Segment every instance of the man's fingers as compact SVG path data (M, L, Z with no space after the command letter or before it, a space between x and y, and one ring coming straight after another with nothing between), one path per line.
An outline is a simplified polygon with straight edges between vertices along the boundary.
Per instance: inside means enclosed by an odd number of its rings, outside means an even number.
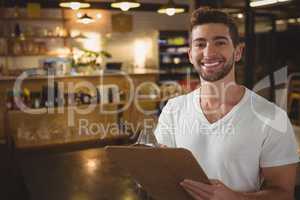
M190 196L191 196L196 200L209 200L209 198L202 197L195 193L191 190L187 188L184 187L185 191L187 191Z
M201 182L193 181L194 180L185 179L182 183L186 185L186 186L190 186L194 188L198 188L207 193L212 194L214 191L215 190L213 186L206 184L205 184Z
M183 182L180 183L181 186L187 191L191 191L195 194L203 199L210 199L211 195L211 194L206 192L202 190L203 189L194 185L191 185L183 181Z
M224 184L220 181L216 179L211 179L209 180L212 185L218 185L216 186L222 185Z
M167 145L162 144L158 144L158 147L163 148L167 148Z

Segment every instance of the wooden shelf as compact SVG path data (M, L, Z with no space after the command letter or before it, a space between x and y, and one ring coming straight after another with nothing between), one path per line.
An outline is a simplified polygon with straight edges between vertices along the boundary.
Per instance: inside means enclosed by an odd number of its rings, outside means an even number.
M176 48L185 47L189 47L189 44L178 45L174 45L160 44L159 47L164 49L169 48Z
M164 55L170 55L179 56L183 56L187 57L188 56L188 52L162 52L159 54Z
M188 75L186 74L194 75L198 75L198 73L193 71L191 72L190 73L177 71L178 72L174 71L170 71L172 72L169 72L169 74L180 75Z
M7 39L14 39L27 40L32 39L30 40L39 39L73 39L86 38L82 36L70 37L72 36L62 36L64 37L60 36L25 36L25 37L21 39L20 37L12 37L4 36L0 36L0 38Z
M56 54L23 54L17 55L11 54L8 54L4 55L0 55L0 57L24 57L39 56L53 56Z
M92 104L81 104L83 105L74 106L76 105L72 106L55 107L43 108L30 108L23 110L29 113L36 114L41 113L48 110L52 112L53 110L54 112L52 113L60 113L57 111L64 110L74 109L76 108L81 109L89 107ZM128 102L122 101L115 103L111 103L93 104L93 105L97 107L102 106L117 106L124 105ZM9 112L16 113L23 113L23 111L19 110L9 110Z
M62 54L56 53L39 53L35 54L21 54L15 55L17 54L12 54L0 55L0 57L26 57L41 56L59 56Z
M58 138L40 139L30 140L14 138L17 150L26 150L38 148L46 148L53 147L57 148L60 146L72 145L97 144L114 144L114 141L122 140L122 139L126 141L129 137L128 133L124 133L120 130L118 130L120 134L116 135L115 135L103 133L92 134L92 133L84 135L79 135L78 133L72 132L72 135L68 136L60 135L60 137ZM106 134L105 138L103 135Z
M11 21L48 21L59 22L68 21L69 19L60 18L40 17L36 18L26 17L16 17L18 18L10 17L1 17L0 20Z
M193 65L189 62L182 62L177 64L173 63L160 63L160 68L161 68L164 69L162 68L177 67L187 66L191 66Z
M189 33L185 30L172 30L168 31L160 31L159 34L159 66L160 70L164 70L167 74L159 76L161 81L166 80L181 80L184 76L188 74L187 69L192 68L192 64L189 62L188 55L189 42L188 41ZM175 63L172 61L176 58L179 63ZM171 62L163 62L166 58L170 58L167 60ZM193 72L189 72L193 75Z
M172 98L176 97L180 95L183 95L181 94L175 94L173 95L167 96L160 98L161 97L157 98L140 98L136 101L139 103L147 103L149 102L158 103L167 101Z

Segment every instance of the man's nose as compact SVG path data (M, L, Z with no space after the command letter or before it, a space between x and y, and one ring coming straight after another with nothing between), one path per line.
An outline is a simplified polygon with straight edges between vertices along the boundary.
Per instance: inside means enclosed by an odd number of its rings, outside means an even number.
M204 57L208 57L212 56L216 54L216 49L214 45L209 43L208 43L205 48L203 52L204 53Z

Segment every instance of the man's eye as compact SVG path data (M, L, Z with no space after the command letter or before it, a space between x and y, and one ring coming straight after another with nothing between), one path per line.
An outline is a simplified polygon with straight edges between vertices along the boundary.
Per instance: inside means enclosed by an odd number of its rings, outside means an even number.
M205 48L206 44L207 43L196 43L195 46L199 48Z
M221 46L226 45L226 41L216 41L215 44L217 46Z

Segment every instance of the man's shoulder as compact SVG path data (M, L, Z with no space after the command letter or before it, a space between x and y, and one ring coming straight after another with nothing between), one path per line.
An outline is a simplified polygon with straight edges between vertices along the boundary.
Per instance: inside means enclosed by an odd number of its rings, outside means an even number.
M248 107L250 110L246 111L255 115L255 116L266 124L273 127L282 126L282 123L285 123L288 119L286 112L286 111L274 103L254 92L249 90L250 95L249 96Z
M277 105L269 100L253 91L249 90L248 89L249 93L249 102L252 108L255 108L256 110L261 112L272 111L275 109L279 111L284 113L285 111Z

